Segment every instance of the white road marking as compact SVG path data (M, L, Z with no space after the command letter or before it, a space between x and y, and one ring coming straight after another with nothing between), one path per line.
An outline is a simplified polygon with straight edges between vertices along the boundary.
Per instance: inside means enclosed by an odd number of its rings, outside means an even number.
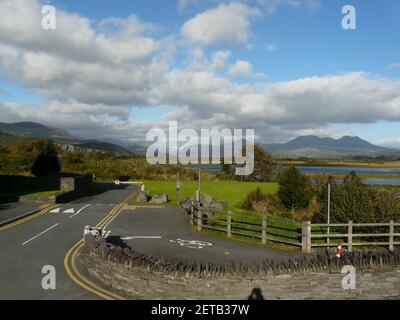
M162 239L162 237L160 236L129 236L131 237L120 238L123 240L128 240L145 239Z
M168 240L172 243L176 243L184 247L194 249L202 249L205 247L211 246L213 245L212 243L196 240L189 240L177 239L175 240Z
M63 213L67 213L67 214L76 212L74 210L74 208L70 208L72 209L69 209L65 211L63 211Z
M59 213L61 209L62 208L58 208L51 210L50 213Z
M39 208L34 210L33 210L29 212L22 214L9 220L4 221L3 223L4 225L8 223L9 222L14 221L21 217L23 217L27 215L32 214L36 212L38 212L42 209Z
M51 227L47 229L35 236L23 243L22 242L22 246L23 246L35 239L47 232L56 227L60 224L58 223L56 224Z
M85 209L91 205L92 204L87 204L87 205L83 207L79 210L78 209L77 213L76 213L72 215L68 217L71 218L79 214Z

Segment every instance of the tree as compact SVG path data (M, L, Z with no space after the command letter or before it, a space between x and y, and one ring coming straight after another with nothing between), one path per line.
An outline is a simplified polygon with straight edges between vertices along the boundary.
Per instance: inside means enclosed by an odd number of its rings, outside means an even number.
M309 178L301 173L295 166L290 166L280 173L278 180L280 187L278 195L284 205L288 209L303 209L308 207L310 203L314 196L311 182Z
M245 178L249 181L260 181L265 182L273 180L276 172L277 163L271 154L265 151L261 146L255 145L254 148L254 170L252 174ZM245 147L244 150L245 153Z
M331 183L331 221L334 223L346 223L350 220L356 223L383 223L392 220L398 221L400 216L400 200L390 193L376 190L369 186L363 183L362 179L353 172L344 178L343 183L339 184L335 183L331 178L328 182ZM326 222L327 212L327 188L328 180L323 181L319 181L322 187L317 188L318 192L317 198L321 206L321 210L313 219L314 222Z
M38 156L35 161L31 169L32 174L38 177L43 177L51 173L59 173L61 170L60 164L58 158L56 147L50 141L43 149Z

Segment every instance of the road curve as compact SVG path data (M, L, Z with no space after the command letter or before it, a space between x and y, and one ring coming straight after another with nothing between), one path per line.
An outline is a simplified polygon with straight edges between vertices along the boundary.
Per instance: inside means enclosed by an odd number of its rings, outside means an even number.
M65 270L64 265L64 258L66 254L82 237L84 226L89 225L94 226L107 216L110 211L135 191L133 187L123 186L119 187L103 184L94 194L64 205L59 205L53 208L48 212L26 222L0 232L0 299L95 299L100 297L75 284ZM46 275L42 273L42 267L50 265L56 269L56 290L44 290L42 286L42 279Z
M165 206L164 208L146 207L139 207L134 210L130 209L124 210L109 224L108 229L112 231L110 240L119 243L124 243L136 251L142 253L171 260L219 264L220 265L234 261L246 264L263 261L270 259L278 262L299 256L299 251L283 251L264 246L258 246L216 237L197 232L189 226L189 220L179 207L171 206Z

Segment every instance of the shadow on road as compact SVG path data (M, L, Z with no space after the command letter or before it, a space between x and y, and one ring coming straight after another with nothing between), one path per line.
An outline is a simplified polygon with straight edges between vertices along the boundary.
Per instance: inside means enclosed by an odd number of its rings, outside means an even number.
M122 240L120 236L111 236L107 237L107 242L115 246L121 247L123 249L128 248L128 245Z

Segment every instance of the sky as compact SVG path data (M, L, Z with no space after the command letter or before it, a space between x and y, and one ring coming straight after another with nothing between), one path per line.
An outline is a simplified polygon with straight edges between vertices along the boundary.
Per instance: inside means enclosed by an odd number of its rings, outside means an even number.
M206 128L255 129L258 142L283 142L300 135L312 134L337 138L346 135L355 135L381 145L400 147L400 2L396 0L234 0L116 0L112 1L78 0L0 0L0 122L33 121L66 129L79 138L92 138L136 144L143 143L148 130L153 127L166 127L169 121L176 120L180 128ZM56 10L56 30L46 30L42 27L43 5L53 5ZM356 11L356 29L344 29L342 7L351 4Z

